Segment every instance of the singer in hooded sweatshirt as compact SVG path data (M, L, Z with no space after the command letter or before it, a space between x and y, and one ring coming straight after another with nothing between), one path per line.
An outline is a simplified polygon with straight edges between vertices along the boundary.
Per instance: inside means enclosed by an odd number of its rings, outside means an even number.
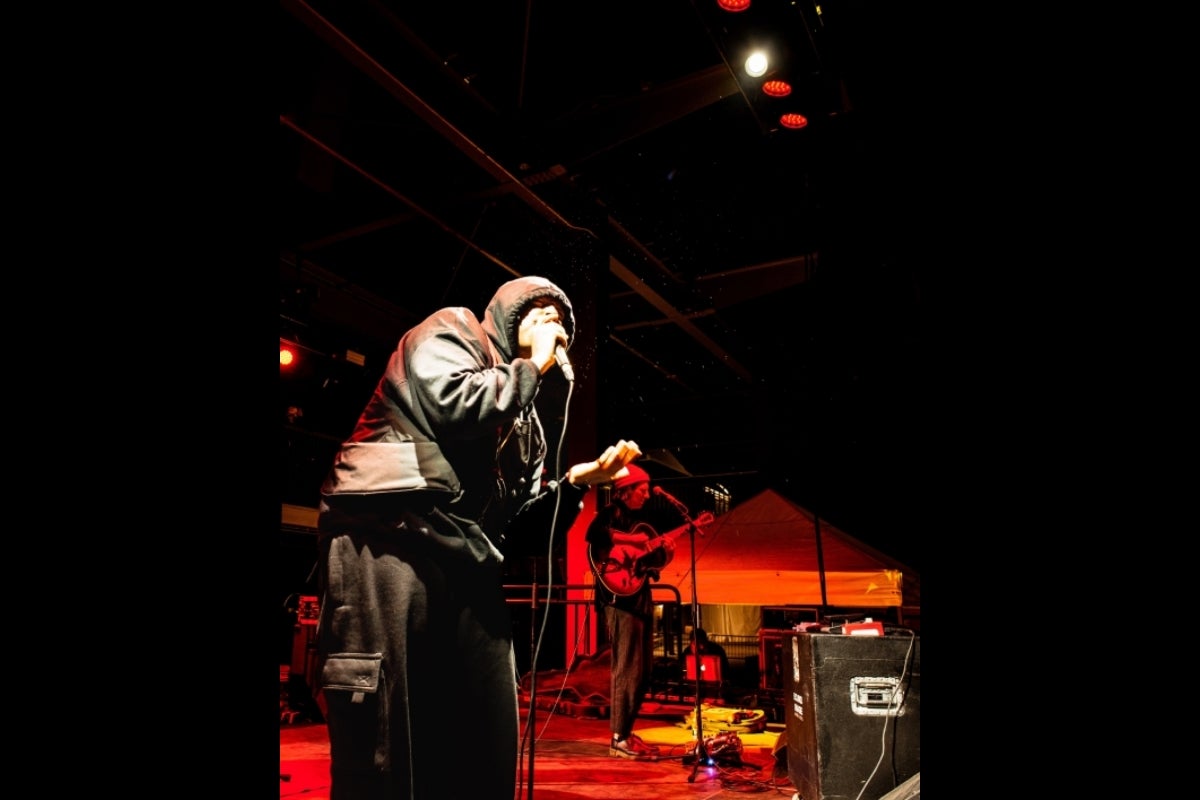
M465 307L439 309L404 334L348 439L341 446L322 488L319 521L320 616L317 640L331 754L331 800L435 800L458 798L514 800L520 723L510 614L502 588L502 544L506 537L547 537L564 535L582 508L582 497L591 485L621 479L640 452L635 442L622 440L604 450L595 461L573 465L559 476L543 474L547 448L534 403L544 375L558 363L571 380L566 355L576 329L572 304L560 287L542 277L523 277L501 284L481 318ZM461 742L467 771L447 767L443 755L448 742Z

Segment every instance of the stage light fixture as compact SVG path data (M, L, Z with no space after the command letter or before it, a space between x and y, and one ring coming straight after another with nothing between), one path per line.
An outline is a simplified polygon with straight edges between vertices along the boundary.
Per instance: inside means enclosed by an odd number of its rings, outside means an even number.
M735 13L747 10L751 4L751 0L717 0L717 5L722 9L728 12Z
M748 56L744 65L744 69L748 75L755 78L760 77L766 73L768 69L768 59L766 53L762 51L755 51Z
M281 343L280 348L280 367L288 367L295 363L297 355L294 349L286 345Z
M780 124L789 129L800 129L807 126L808 120L802 114L796 113L786 113L780 116Z
M789 95L792 90L791 85L784 80L767 80L762 86L762 91L767 95L771 97L784 97Z

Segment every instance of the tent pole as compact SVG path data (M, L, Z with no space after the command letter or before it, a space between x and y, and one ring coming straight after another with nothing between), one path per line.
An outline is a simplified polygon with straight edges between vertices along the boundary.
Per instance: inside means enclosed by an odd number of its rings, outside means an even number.
M821 603L822 607L827 606L827 598L825 568L824 566L820 519L819 514L814 512L814 529L816 550L821 598Z

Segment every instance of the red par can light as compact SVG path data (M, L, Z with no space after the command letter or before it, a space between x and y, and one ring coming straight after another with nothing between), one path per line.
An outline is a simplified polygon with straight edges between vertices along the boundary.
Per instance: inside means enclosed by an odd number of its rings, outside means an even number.
M796 113L784 113L779 120L781 125L790 129L800 129L807 126L808 120L802 114Z
M789 95L792 90L790 85L785 81L775 79L766 81L762 87L762 91L767 95L773 97L784 97Z

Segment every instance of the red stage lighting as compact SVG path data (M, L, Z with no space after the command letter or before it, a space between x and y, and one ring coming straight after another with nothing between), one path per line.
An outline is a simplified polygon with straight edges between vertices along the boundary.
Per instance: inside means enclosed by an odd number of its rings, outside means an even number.
M297 356L295 350L287 345L281 344L280 347L280 367L286 367L291 366L296 360Z
M762 89L765 94L772 97L785 97L791 93L791 86L786 81L780 80L769 80L763 84Z
M744 11L749 8L751 4L751 0L717 0L717 5L723 10L734 13Z
M808 121L803 115L796 113L786 113L780 116L780 124L791 129L800 129L807 126Z

